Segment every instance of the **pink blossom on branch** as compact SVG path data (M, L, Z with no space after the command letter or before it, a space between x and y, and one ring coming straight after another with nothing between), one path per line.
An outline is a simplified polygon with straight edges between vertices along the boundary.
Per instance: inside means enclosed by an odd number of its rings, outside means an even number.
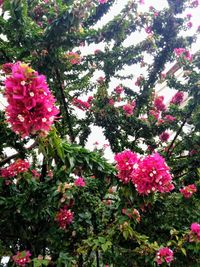
M14 64L13 63L11 75L6 78L5 83L6 90L5 91L5 97L7 98L8 104L6 109L7 121L11 124L13 131L20 135L24 137L41 132L46 132L50 130L50 128L59 112L58 108L55 105L55 99L51 93L46 82L45 76L39 74L26 64L20 63L22 62L18 62Z
M104 4L108 2L108 0L98 0L100 4Z
M200 241L200 224L195 222L196 223L192 223L190 229L191 229L190 236L190 242L196 241Z
M64 206L63 210L62 207L56 215L56 216L55 220L59 223L60 228L65 229L66 229L68 225L72 223L74 216L73 217L74 213L69 209L67 209L67 206Z
M86 184L85 183L84 179L81 177L80 177L76 179L74 183L75 186L80 187L85 187Z
M174 186L172 182L172 178L169 172L169 168L166 163L163 157L162 157L157 153L155 153L155 154L147 156L143 159L141 159L138 163L138 168L134 169L131 175L132 179L132 182L135 186L139 194L143 195L147 195L151 193L158 192L162 193L167 192L169 192L174 189Z
M154 106L157 111L165 111L166 109L166 107L164 103L163 104L164 98L164 96L157 96L154 101Z
M12 257L13 261L19 266L25 267L27 263L30 263L31 259L30 260L31 253L28 251L21 251L23 252L19 252L14 256Z
M162 142L167 142L170 136L170 134L166 132L163 132L159 137Z
M177 58L178 56L178 58L181 57L186 60L192 62L192 56L189 51L184 48L176 48L175 47L174 52Z
M123 109L127 116L128 115L132 115L136 105L135 101L131 102L133 103L128 103L123 106Z
M25 161L21 159L16 160L14 163L11 164L7 167L3 169L1 169L1 171L0 175L4 178L11 178L21 173L27 172L30 167L30 166L29 162Z
M196 188L195 184L191 184L191 185L186 186L181 189L180 188L180 193L186 198L190 198L196 191L197 193L197 186Z
M164 248L160 248L158 252L156 254L156 259L155 259L158 265L161 265L163 263L169 263L173 261L174 259L173 255L173 251L167 247L162 247Z
M173 104L178 105L182 103L184 98L184 92L178 91L173 97L170 102L170 104Z
M90 107L90 105L88 101L83 101L77 98L73 98L72 103L73 105L80 109L84 111L89 109ZM90 102L90 99L89 100Z
M129 150L126 150L122 152L115 155L115 158L114 158L117 164L116 163L116 167L118 171L118 177L122 182L126 184L127 183L131 180L131 175L135 167L136 168L138 165L138 160L139 160L136 153L133 153L133 152Z

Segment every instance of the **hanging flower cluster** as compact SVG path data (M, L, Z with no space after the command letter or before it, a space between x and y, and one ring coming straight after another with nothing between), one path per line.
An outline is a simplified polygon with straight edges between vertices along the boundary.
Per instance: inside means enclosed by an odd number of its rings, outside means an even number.
M24 137L28 136L31 134L35 134L41 131L49 131L51 126L54 121L56 116L59 112L58 108L55 105L55 99L52 95L47 85L45 76L40 75L26 64L20 62L16 62L12 67L10 76L7 77L5 83L6 88L5 93L5 97L7 98L8 104L7 109L6 107L7 120L11 125L14 132Z
M66 207L68 206L64 206L64 208L59 210L59 211L56 216L55 220L59 223L60 228L65 229L66 229L68 225L72 223L74 217L73 214L74 214L71 210Z
M190 229L191 229L190 236L190 242L193 242L200 241L200 224L196 223L192 223Z
M30 259L31 253L28 251L21 251L23 252L19 252L14 256L12 257L14 262L19 266L25 267L27 263L28 263L32 260Z
M181 189L180 188L180 193L186 198L190 198L196 191L197 193L197 189L195 185L196 184L193 184L186 186Z
M184 98L184 92L179 91L179 92L176 93L173 97L170 102L170 104L178 105L182 103Z
M156 255L156 261L158 265L162 265L160 264L167 262L165 263L169 263L172 262L174 258L173 255L173 251L167 247L164 247L160 249L159 250Z
M125 184L131 181L132 177L132 173L134 169L138 167L138 158L136 154L129 150L126 150L122 152L115 155L115 160L117 163L116 167L118 171L118 178Z
M13 163L7 167L3 169L1 169L1 176L5 178L10 178L16 176L18 174L22 173L27 172L30 167L30 166L29 162L25 161L21 159L16 160L14 163Z
M117 162L118 178L125 184L131 181L135 186L139 194L143 195L147 195L153 192L169 192L174 189L174 185L172 183L172 178L169 172L169 168L166 164L165 159L157 153L147 156L143 158L138 158L137 155L129 150L119 153L115 157L115 161Z

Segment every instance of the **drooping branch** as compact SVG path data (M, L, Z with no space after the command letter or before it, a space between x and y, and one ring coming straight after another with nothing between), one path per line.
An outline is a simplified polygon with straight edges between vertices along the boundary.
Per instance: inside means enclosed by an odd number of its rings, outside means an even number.
M0 162L0 167L11 161L13 159L17 158L20 154L20 152L18 152L4 159ZM29 151L36 147L38 143L37 140L29 147L27 148L23 148Z

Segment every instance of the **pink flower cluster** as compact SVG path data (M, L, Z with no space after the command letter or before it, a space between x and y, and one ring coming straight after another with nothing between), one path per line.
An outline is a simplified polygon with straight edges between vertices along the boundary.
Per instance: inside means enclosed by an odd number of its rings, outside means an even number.
M7 167L1 170L1 176L5 178L10 178L16 176L18 174L22 173L27 172L30 167L30 166L29 162L25 161L21 159L16 160L14 163L13 163Z
M196 241L200 241L200 224L196 223L192 223L190 228L191 228L190 238L190 242Z
M74 106L75 106L80 109L84 111L89 109L90 108L90 104L89 101L83 101L77 98L73 98L72 102Z
M162 142L167 142L170 136L171 135L167 132L163 132L159 137Z
M169 192L174 189L174 185L172 183L172 178L169 172L169 167L167 166L165 161L163 157L162 157L157 153L155 153L155 154L147 156L143 159L140 160L138 164L138 168L136 168L132 174L132 182L135 186L139 194L147 195L151 193L151 192L155 192L157 191L162 193L165 192Z
M135 167L136 169L138 165L138 159L137 154L129 150L126 150L122 152L115 155L115 160L117 163L116 167L118 171L118 178L125 184L131 181L132 177L132 173Z
M113 90L117 93L116 94L120 95L124 90L123 87L119 85L120 86L118 86Z
M175 54L178 58L181 57L186 60L192 62L192 56L189 51L184 48L175 48L174 51Z
M179 92L176 93L172 98L170 102L170 104L173 104L178 105L182 103L184 98L184 92L179 91Z
M65 55L65 59L66 57L72 65L76 65L80 64L82 59L80 55L76 52L69 52Z
M84 179L81 177L80 177L76 179L74 183L75 186L80 187L85 187L86 184L85 183Z
M127 116L128 115L132 115L134 110L136 106L136 105L135 101L132 101L132 103L128 103L123 106L123 109Z
M166 107L164 103L163 104L164 98L164 96L157 96L154 101L154 106L157 111L165 111L166 109Z
M60 228L65 229L66 229L67 226L72 223L74 216L73 217L74 213L71 210L66 207L68 206L64 206L64 208L59 210L59 211L56 216L55 220L58 221Z
M165 120L169 122L172 122L176 120L177 119L173 116L171 115L167 115L164 117L164 121Z
M28 251L21 251L23 252L19 252L14 256L12 257L13 261L19 266L25 267L27 263L30 263L31 259L30 260L31 253Z
M166 164L164 158L157 153L147 156L143 158L139 158L136 154L129 150L126 150L122 152L115 155L115 160L117 163L116 167L118 171L118 178L125 184L129 183L130 181L134 184L136 189L139 194L143 195L147 195L153 192L157 191L162 193L165 192L169 192L175 188L172 182L172 178L169 172L169 168Z
M108 2L108 0L98 0L100 4L104 4Z
M197 193L197 186L196 188L195 184L191 184L187 186L186 186L181 189L180 188L180 193L186 198L190 198L196 191Z
M172 262L174 258L173 255L173 251L167 247L162 247L164 248L160 248L159 250L156 254L156 261L158 265L162 265L160 264L167 262L165 263L169 263Z
M26 64L20 63L22 62L18 62L14 64L13 63L11 75L6 78L5 84L6 88L5 93L8 103L6 110L7 116L7 121L11 124L13 131L20 135L24 137L37 133L41 131L49 131L51 126L55 119L55 117L59 112L55 105L55 99L52 95L47 85L45 76L40 75Z

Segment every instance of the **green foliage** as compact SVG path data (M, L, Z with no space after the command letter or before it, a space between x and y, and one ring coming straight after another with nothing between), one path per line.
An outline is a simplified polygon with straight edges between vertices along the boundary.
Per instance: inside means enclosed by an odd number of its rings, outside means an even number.
M200 201L199 197L200 181L200 134L200 99L199 82L200 56L199 52L194 55L192 63L180 56L175 65L166 75L166 82L169 88L184 92L188 99L181 105L169 104L166 110L159 113L159 120L152 111L156 111L154 101L156 96L155 87L161 81L160 77L166 65L175 61L174 48L184 48L189 49L198 35L181 37L181 31L186 29L186 20L180 17L192 1L168 0L168 7L158 12L154 8L147 12L139 12L137 1L128 1L120 13L102 27L94 27L117 1L111 0L104 4L89 0L85 1L62 0L54 1L4 0L0 19L0 64L19 61L29 63L36 70L46 76L50 89L55 96L61 113L48 135L35 135L21 140L18 135L12 132L6 121L4 110L0 114L0 165L2 169L18 158L27 159L32 163L29 170L10 179L0 177L0 257L10 256L9 266L15 266L12 257L19 251L29 250L32 254L29 266L37 267L44 266L73 267L98 266L123 267L156 266L155 255L159 248L169 246L174 252L174 266L199 266L200 242L190 242L190 225L194 222L200 222ZM156 150L165 158L172 174L175 188L171 193L165 194L156 193L145 196L139 195L132 184L123 184L117 177L117 171L114 165L105 159L103 150L89 151L85 145L94 125L101 127L113 153L129 149L142 155L147 155ZM119 72L128 66L139 66L143 67L138 84L130 88L123 85L126 80L134 78L134 74L123 76ZM80 120L73 102L73 98L80 98L86 95L93 95L89 109L80 111L85 115ZM64 206L73 211L73 222L63 230L56 219L59 212ZM152 33L140 42L125 46L124 42L129 35L146 30L150 25ZM190 199L184 198L179 191L184 185L195 184L198 190ZM81 51L83 45L102 45L104 49L82 56ZM125 91L120 95L111 89L111 82L117 78ZM76 51L81 58L80 64L72 64L67 56L70 51ZM123 108L124 103L135 103L133 114L127 114ZM74 186L74 176L84 178L85 187ZM164 142L158 138L165 131L172 133L170 141ZM174 70L180 68L184 71L183 79L178 79ZM104 77L97 81L93 81L97 71L104 71ZM16 152L13 156L9 157L6 148L13 148ZM145 55L152 57L152 62L145 62ZM167 115L175 117L174 121L165 119ZM0 82L1 92L4 93L4 83ZM34 144L28 147L28 142L33 140ZM39 175L33 175L36 170Z

